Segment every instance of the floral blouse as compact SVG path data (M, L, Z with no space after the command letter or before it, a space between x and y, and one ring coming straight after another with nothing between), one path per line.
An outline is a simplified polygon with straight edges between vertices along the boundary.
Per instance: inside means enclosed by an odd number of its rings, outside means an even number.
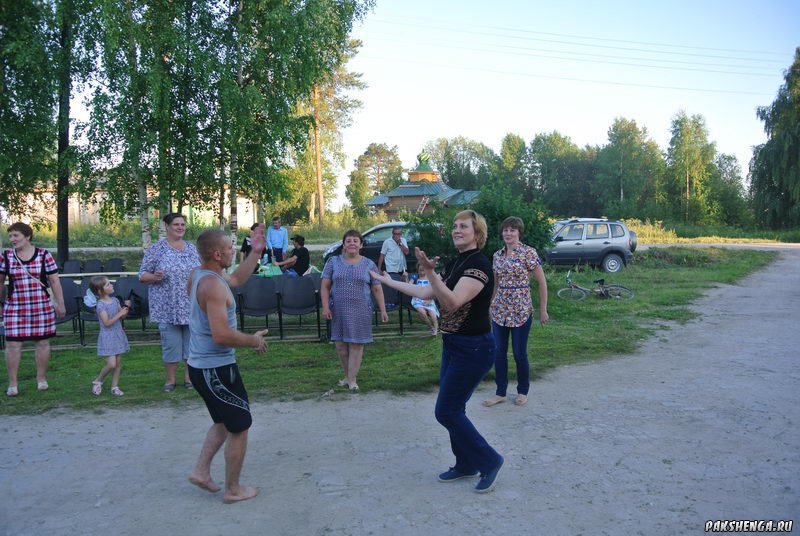
M520 244L507 257L505 248L498 250L493 256L493 268L497 284L497 291L491 303L490 312L492 321L499 325L507 327L518 327L523 325L531 315L533 310L530 288L530 276L534 269L542 263L535 249L524 244Z
M146 272L164 271L164 279L160 282L148 285L149 289L149 315L152 322L180 325L189 325L189 299L187 291L188 278L194 268L200 266L200 259L196 247L187 241L183 250L178 250L171 247L166 239L162 239L146 250L144 256L139 274Z

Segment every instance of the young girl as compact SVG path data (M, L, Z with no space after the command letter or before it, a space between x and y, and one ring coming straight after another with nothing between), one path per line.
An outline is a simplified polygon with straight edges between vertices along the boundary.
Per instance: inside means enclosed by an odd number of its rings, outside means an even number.
M425 300L413 296L411 303L419 315L429 327L433 336L437 335L438 329L438 322L439 312L433 299ZM424 268L421 264L418 268L418 275L415 285L426 285L430 284Z
M121 305L119 301L111 296L115 288L105 276L93 276L90 281L89 288L97 298L96 311L99 320L100 330L98 337L97 350L98 356L108 357L106 364L101 370L98 376L92 383L92 393L100 396L104 378L112 371L111 394L117 396L124 396L118 385L121 369L121 354L129 350L129 345L121 321L128 313L130 309L130 302L128 301Z

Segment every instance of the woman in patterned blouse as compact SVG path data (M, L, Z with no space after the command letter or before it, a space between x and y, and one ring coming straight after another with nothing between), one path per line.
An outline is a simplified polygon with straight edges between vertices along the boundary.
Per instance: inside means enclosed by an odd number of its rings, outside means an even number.
M490 312L492 320L492 329L496 344L495 353L495 366L496 396L483 402L485 406L489 407L505 402L508 382L508 364L507 355L509 334L511 335L513 355L516 363L517 377L517 396L514 404L521 406L527 403L529 388L529 366L527 354L527 343L533 316L533 307L530 289L530 278L532 273L537 283L539 294L539 321L542 326L548 321L547 304L548 297L546 280L541 265L541 261L535 249L520 242L524 229L524 223L520 218L512 216L505 219L502 224L502 238L506 246L494 253L493 260L493 270L495 274L495 286Z
M189 331L189 299L187 291L188 278L192 271L201 264L196 246L183 240L186 229L185 219L182 214L171 213L162 218L166 226L167 236L146 250L139 273L140 281L149 285L149 315L151 320L158 324L162 348L162 357L166 371L166 382L163 388L163 392L171 392L176 387L176 374L179 361L188 359ZM188 368L184 367L184 385L187 389L192 387L188 372Z

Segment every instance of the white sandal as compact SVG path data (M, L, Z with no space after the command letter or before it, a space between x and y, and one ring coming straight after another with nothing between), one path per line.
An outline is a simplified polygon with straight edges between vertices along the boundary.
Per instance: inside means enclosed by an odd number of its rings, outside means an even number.
M18 387L16 386L9 386L6 392L6 396L11 397L16 397L18 394Z
M94 381L92 383L92 389L91 391L93 395L98 396L102 393L102 382Z
M124 396L124 392L117 386L112 386L110 391L112 395L117 396Z

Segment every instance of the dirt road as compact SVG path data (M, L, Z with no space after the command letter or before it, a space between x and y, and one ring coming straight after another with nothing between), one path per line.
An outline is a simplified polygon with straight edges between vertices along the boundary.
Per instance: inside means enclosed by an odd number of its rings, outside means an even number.
M379 535L564 534L661 535L702 534L706 519L797 519L800 508L800 279L800 250L784 251L776 263L736 285L716 288L695 305L702 319L661 332L633 355L560 369L533 383L530 403L522 409L506 403L490 409L478 405L493 389L485 383L467 408L479 429L507 459L494 492L482 497L470 491L474 482L438 483L434 476L453 462L445 433L432 416L435 393L397 397L384 394L346 396L341 400L269 401L254 404L255 421L242 480L262 487L262 494L254 500L230 506L185 482L209 422L201 405L87 413L49 413L41 416L3 417L0 426L0 531L10 535L161 534ZM222 481L222 460L216 460L214 475Z

